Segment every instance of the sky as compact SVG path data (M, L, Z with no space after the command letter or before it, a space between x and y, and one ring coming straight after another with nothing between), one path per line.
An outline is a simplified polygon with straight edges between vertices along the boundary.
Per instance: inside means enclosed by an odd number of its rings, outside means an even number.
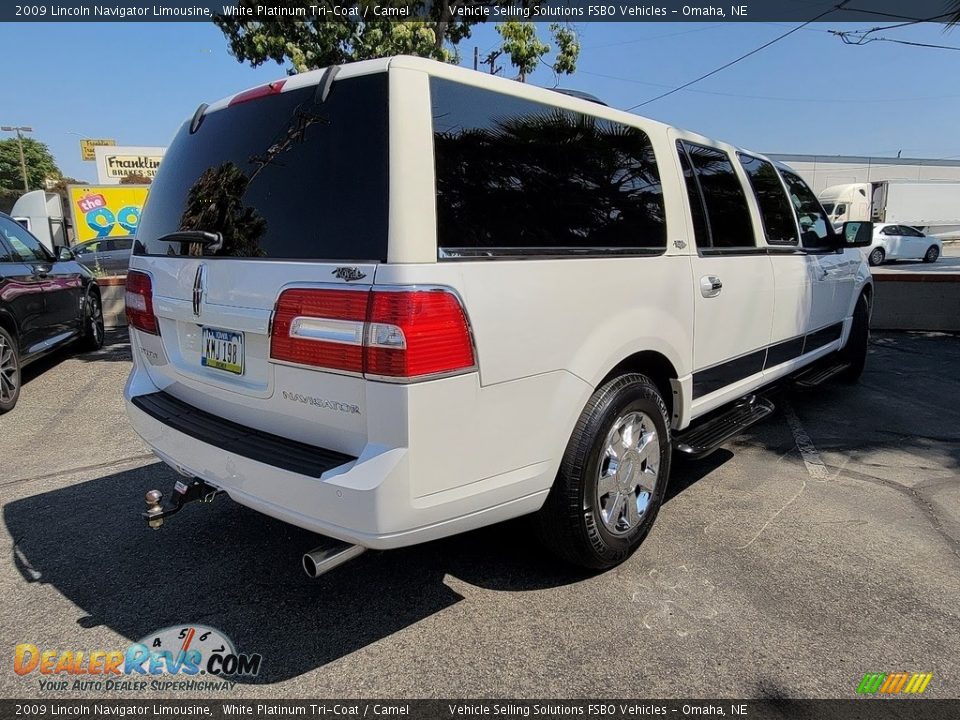
M761 52L685 90L639 108L634 112L760 152L920 157L960 159L960 50L942 50L885 42L851 47L827 31L873 27L831 22L807 26ZM238 62L228 53L225 37L209 23L0 24L0 46L6 59L0 124L33 126L33 137L48 144L64 174L86 181L96 180L93 163L80 160L80 137L115 138L119 144L166 146L181 123L201 104L286 75L286 68L271 62L255 69ZM715 68L784 33L799 23L596 23L576 24L582 47L577 73L560 78L560 86L590 92L616 108L630 108ZM960 48L960 28L945 30L942 25L922 24L878 33L884 37ZM474 45L484 54L496 45L499 36L491 25L478 27L460 46L464 64L472 65ZM527 81L552 88L557 80L545 66ZM515 77L517 72L504 60L504 76Z

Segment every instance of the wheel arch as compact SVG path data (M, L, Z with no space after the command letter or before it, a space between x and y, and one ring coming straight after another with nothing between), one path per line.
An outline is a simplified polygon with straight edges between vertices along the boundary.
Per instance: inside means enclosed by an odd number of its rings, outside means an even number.
M15 319L10 314L4 310L0 309L0 326L13 336L19 343L19 329Z
M634 353L617 363L602 379L596 387L600 387L613 378L624 374L633 372L645 375L651 379L658 389L671 417L676 416L675 409L677 403L681 402L676 381L679 376L674 364L663 354L654 350L645 350Z

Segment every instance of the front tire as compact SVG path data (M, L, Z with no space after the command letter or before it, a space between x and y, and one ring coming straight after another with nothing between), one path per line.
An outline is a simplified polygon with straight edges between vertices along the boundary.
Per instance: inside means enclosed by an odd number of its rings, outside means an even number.
M594 393L581 414L567 447L555 482L545 503L536 518L540 536L547 548L568 562L586 568L600 570L611 568L629 558L650 531L666 492L672 453L666 406L656 385L644 375L629 373L607 382Z
M883 263L885 258L885 251L881 248L874 248L869 254L868 258L868 262L870 266L877 266Z
M0 414L8 412L14 408L19 397L21 380L20 361L17 343L11 334L4 329L0 327Z
M940 254L940 251L938 247L934 245L929 248L926 252L923 258L923 262L928 263L932 263L936 262Z
M839 376L840 380L851 384L858 381L864 371L869 342L869 330L870 308L865 294L861 294L857 301L853 315L851 330L846 344L839 352L841 360L848 363L849 367L842 371Z

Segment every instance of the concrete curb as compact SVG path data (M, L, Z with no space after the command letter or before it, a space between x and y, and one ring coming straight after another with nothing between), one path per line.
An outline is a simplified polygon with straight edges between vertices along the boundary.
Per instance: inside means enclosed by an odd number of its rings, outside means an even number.
M109 328L126 326L125 305L125 287L126 279L124 275L114 277L100 277L96 281L101 291L101 297L105 326Z
M872 329L893 330L912 330L960 332L960 274L910 273L878 273L873 276L875 283L875 296L871 324Z

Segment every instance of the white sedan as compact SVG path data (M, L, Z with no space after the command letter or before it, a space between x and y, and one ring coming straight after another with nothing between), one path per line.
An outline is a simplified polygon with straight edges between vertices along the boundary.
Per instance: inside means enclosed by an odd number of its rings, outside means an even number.
M935 262L942 253L942 243L940 239L925 235L914 227L894 224L874 224L873 243L868 247L862 249L872 267L889 260L898 260L915 259L930 263Z

